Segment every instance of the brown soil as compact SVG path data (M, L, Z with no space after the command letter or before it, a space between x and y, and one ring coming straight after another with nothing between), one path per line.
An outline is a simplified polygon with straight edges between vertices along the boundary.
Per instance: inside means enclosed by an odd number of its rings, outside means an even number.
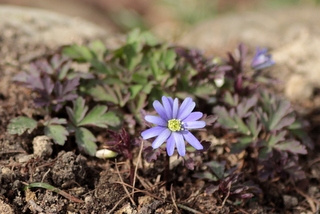
M307 178L298 184L293 184L289 181L275 180L266 185L261 187L264 193L254 199L238 205L233 201L207 194L204 191L207 185L204 181L192 177L193 172L188 170L180 164L173 168L169 187L164 183L162 175L164 170L162 158L151 165L144 162L138 166L134 191L131 184L129 163L121 157L111 160L101 160L83 155L71 143L63 147L53 145L53 152L50 156L39 157L34 155L32 143L34 138L42 134L40 130L30 135L25 134L19 137L10 135L5 131L10 119L20 115L32 115L36 114L32 103L30 91L11 83L11 77L16 73L27 68L30 61L35 57L52 51L47 46L31 44L22 46L14 40L17 36L12 36L9 31L8 35L1 35L0 40L0 168L0 213L132 213L141 213L145 214L158 213L314 213L319 212L320 159L317 145L315 151L310 151L310 155L303 157L301 165L307 173ZM307 116L311 124L310 133L318 144L319 118L319 112L313 112ZM48 183L59 189L59 193L41 188L24 189L24 186L34 182L41 182ZM140 161L139 154L139 148L136 148L134 166ZM219 153L219 145L215 152Z

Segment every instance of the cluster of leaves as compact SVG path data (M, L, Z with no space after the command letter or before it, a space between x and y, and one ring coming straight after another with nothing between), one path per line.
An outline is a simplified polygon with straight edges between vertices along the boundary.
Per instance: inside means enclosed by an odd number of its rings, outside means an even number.
M90 111L79 91L80 80L88 80L94 77L89 73L82 73L74 71L71 67L72 61L66 57L56 54L55 56L37 60L31 64L29 72L23 72L14 77L15 81L31 89L35 94L34 104L43 110L40 116L43 117L39 120L23 116L12 119L8 127L9 134L16 134L20 135L27 131L29 134L38 127L43 127L44 134L53 139L56 144L64 145L68 136L73 135L78 146L90 155L95 155L96 149L96 138L92 132L87 127L96 127L105 128L109 126L117 127L120 123L120 120L113 111L107 112L108 106L96 104Z
M251 182L243 182L242 176L236 171L240 170L236 167L238 166L228 169L226 167L226 161L220 161L222 162L215 161L211 161L203 164L209 169L209 171L194 173L194 177L200 178L208 181L211 183L206 189L207 194L214 194L218 197L215 198L221 198L226 199L226 198L238 200L242 200L251 198L260 193L261 190L255 185Z
M79 63L89 63L90 67L89 70L95 77L85 82L81 88L82 92L93 97L95 101L106 102L121 108L125 108L128 112L123 112L134 115L135 119L142 125L142 120L140 112L143 107L164 95L181 98L188 96L195 98L209 99L215 95L217 86L213 80L221 77L225 70L230 69L230 66L220 66L218 62L206 59L203 55L199 54L195 51L180 47L169 46L165 44L160 44L147 32L141 33L138 31L133 31L128 36L126 43L116 50L108 50L100 42L88 47L75 45L64 48L63 53ZM210 69L210 76L203 71ZM202 68L201 65L206 65L206 68Z
M46 59L35 61L31 66L30 71L18 75L14 80L29 88L36 94L35 105L43 110L40 120L21 116L12 120L7 129L12 134L22 134L26 131L31 132L38 127L43 127L45 134L50 137L59 145L63 145L69 137L74 137L79 147L91 155L95 155L98 128L107 129L108 136L104 142L108 148L131 160L133 156L132 151L140 133L135 131L145 127L142 110L163 95L181 98L190 96L203 105L198 106L200 111L218 116L214 126L207 123L208 130L212 132L227 133L235 143L229 144L232 153L245 152L254 165L250 172L256 173L261 181L281 175L290 176L295 180L303 178L304 174L298 165L299 155L308 153L306 147L313 147L303 130L303 126L293 111L289 102L269 93L264 83L273 82L261 74L262 69L273 64L269 55L261 56L260 54L267 54L264 49L255 57L252 69L246 67L246 48L241 44L236 55L228 54L228 59L208 58L197 50L160 44L148 33L133 32L128 35L126 43L116 50L107 49L101 42L94 42L87 46L74 45L63 47L62 55L55 55ZM251 187L239 184L241 176L233 171L226 172L224 165L211 162L206 165L211 170L198 177L207 179L214 184L208 192L226 197L231 195L241 199L252 197ZM156 160L161 152L146 145L145 156L148 161ZM73 67L75 65L89 68L84 72L76 72ZM193 169L195 163L188 158L185 162L187 167ZM118 129L112 131L109 127Z
M259 72L257 71L251 73L245 72L244 62L245 58L245 48L240 45L239 50L239 59L236 59L233 55L229 54L229 61L226 63L231 66L232 70L225 72L226 84L224 89L220 91L218 104L213 109L213 113L219 117L215 126L222 128L229 134L232 133L237 142L230 145L232 153L239 153L245 150L248 152L248 156L255 157L257 164L254 169L258 174L260 179L263 180L285 174L296 180L304 178L304 174L298 166L298 155L307 153L306 145L312 147L312 143L303 131L304 127L297 117L291 106L290 102L277 96L273 93L268 92L264 85L259 82ZM228 82L233 84L227 84Z
M196 98L208 99L215 95L217 87L213 80L217 77L219 73L223 73L226 68L218 66L218 63L210 62L210 75L206 77L200 65L208 64L209 60L194 51L182 48L173 47L163 44L159 44L153 36L147 32L141 33L137 29L128 35L126 43L119 48L114 50L107 49L101 42L94 42L87 46L73 45L64 47L61 54L37 60L31 64L29 72L22 72L14 78L15 81L31 89L36 97L34 101L35 105L43 111L40 120L21 116L12 120L8 128L9 133L20 135L26 131L31 132L37 127L44 127L44 133L53 139L57 144L62 145L66 142L67 136L74 135L79 146L92 156L96 149L95 143L96 139L91 131L83 126L88 127L92 126L104 128L108 125L114 127L120 124L120 120L113 111L106 113L107 107L109 107L117 112L127 124L123 128L130 128L130 134L135 134L135 125L139 124L144 127L141 111L145 106L164 95L183 98L189 96ZM88 67L86 72L76 72L74 67ZM89 113L84 100L93 108ZM131 150L127 147L126 151Z

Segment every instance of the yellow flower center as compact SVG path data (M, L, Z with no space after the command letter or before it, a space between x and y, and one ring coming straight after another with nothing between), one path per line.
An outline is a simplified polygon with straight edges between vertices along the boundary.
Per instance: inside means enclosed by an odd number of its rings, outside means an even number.
M168 121L168 127L170 131L174 131L174 132L183 130L182 123L179 119L172 119Z

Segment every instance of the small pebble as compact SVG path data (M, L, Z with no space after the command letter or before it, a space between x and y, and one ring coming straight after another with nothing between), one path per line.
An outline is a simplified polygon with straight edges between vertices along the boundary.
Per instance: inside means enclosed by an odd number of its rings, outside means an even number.
M51 139L49 137L45 136L38 136L34 138L32 143L33 143L34 156L35 155L41 157L49 157L52 153L53 152Z

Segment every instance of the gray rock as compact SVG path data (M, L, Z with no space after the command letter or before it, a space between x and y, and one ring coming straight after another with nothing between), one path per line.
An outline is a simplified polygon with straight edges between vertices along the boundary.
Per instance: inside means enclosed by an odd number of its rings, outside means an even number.
M301 75L299 74L293 74L288 78L288 82L286 83L285 92L286 97L293 101L296 101L310 99L313 93L313 88L309 81Z
M239 12L223 15L199 24L180 37L181 38L177 41L179 44L202 49L208 52L217 53L229 51L237 46L241 42L253 47L260 46L276 49L296 41L301 35L307 33L311 35L320 35L320 28L317 27L320 20L319 8L309 7L294 7L278 10L267 10Z
M58 48L63 45L72 44L83 44L95 40L101 40L106 43L109 47L117 47L118 41L122 39L120 35L116 35L106 28L101 28L94 24L77 17L71 17L64 15L40 9L36 9L24 7L10 6L6 6L0 5L0 73L2 66L6 68L4 72L11 72L7 65L10 65L14 68L35 58Z
M53 151L52 146L53 143L52 143L50 138L46 136L38 136L34 138L32 143L33 145L33 154L39 157L45 157L43 158L50 157Z
M292 208L298 205L298 199L295 197L287 195L284 195L283 198L284 203L285 207L289 209L290 208Z
M313 89L320 86L320 62L319 58L320 54L320 29L319 24L320 22L319 7L300 7L295 7L278 10L269 10L250 12L242 12L224 15L199 24L180 37L177 42L181 45L203 49L206 53L225 56L225 52L235 49L240 42L245 43L252 51L256 47L266 47L270 49L274 59L277 63L271 74L285 83L284 88L289 98L307 99L311 98ZM289 76L295 74L299 75L302 79L304 87L300 86L295 89L291 83L294 82Z
M102 38L107 35L107 31L91 23L76 17L70 17L52 12L39 9L11 6L0 6L0 31L2 35L11 36L15 36L19 35L20 41L26 43L44 43L51 47L75 43L80 43L90 39Z

